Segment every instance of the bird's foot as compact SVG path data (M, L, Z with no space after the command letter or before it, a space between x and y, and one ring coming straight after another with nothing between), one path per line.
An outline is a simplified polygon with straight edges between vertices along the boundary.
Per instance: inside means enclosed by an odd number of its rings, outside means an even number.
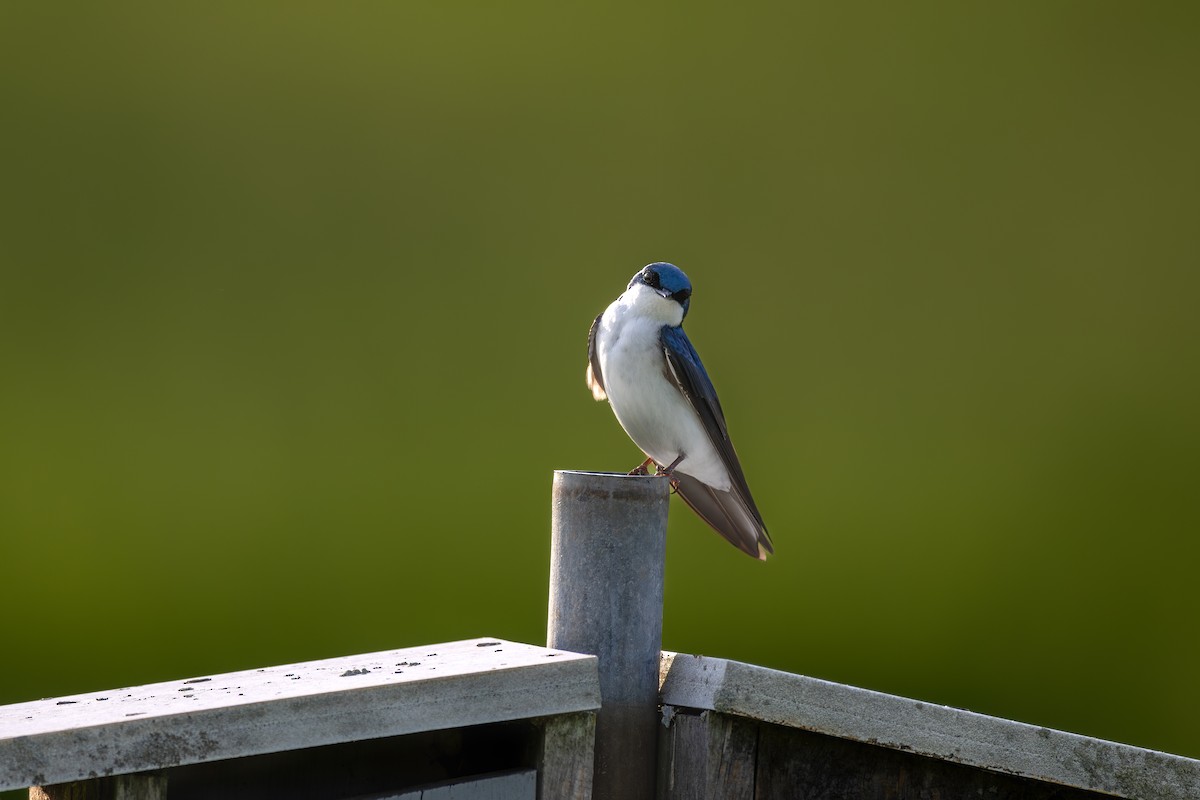
M647 459L628 473L629 476L645 476L649 474L649 466L654 463L652 458L647 458Z

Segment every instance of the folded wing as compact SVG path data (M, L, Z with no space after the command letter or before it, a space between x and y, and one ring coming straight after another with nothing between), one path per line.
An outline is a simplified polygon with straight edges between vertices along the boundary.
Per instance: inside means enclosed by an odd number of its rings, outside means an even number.
M600 401L608 399L603 383L603 379L599 361L597 340L598 330L603 313L600 313L595 319L589 331L588 338L588 364L585 376L587 386L592 392L595 400Z
M664 326L659 336L666 358L668 379L674 382L699 415L704 428L730 476L731 486L729 491L717 490L681 472L676 474L679 494L690 507L716 531L747 554L763 560L774 550L760 513L752 497L741 466L729 436L725 419L714 388L698 355L681 327Z

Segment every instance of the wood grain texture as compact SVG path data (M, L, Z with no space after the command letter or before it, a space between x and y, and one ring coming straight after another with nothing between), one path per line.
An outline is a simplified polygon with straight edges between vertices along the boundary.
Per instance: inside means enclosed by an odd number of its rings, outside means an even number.
M451 785L481 776L536 768L536 751L542 735L533 722L524 720L368 740L176 767L166 771L170 781L170 800L317 800L399 794L421 787Z
M660 670L662 699L665 704L730 714L897 750L916 753L950 762L1126 798L1155 798L1159 800L1195 800L1200 797L1200 761L1193 759L970 712L965 710L896 696L724 659L665 653Z
M508 773L473 777L442 784L398 792L387 792L351 798L345 800L536 800L536 773L532 770L523 770Z
M759 729L759 748L754 800L793 800L800 797L815 800L934 800L941 798L985 797L989 800L1100 800L1105 795L966 766L923 756L774 725L760 724Z
M596 717L595 713L578 713L547 718L539 722L542 729L542 739L538 757L538 797L542 800L553 800L557 798L576 798L586 800L591 799L594 770L594 752Z
M598 709L600 702L596 657L494 639L484 638L188 679L0 707L0 790L81 780L93 775L128 773L361 740Z
M113 787L113 800L166 800L168 796L168 779L162 774L140 774L119 776L109 779Z
M676 709L668 709L664 715L667 725L662 735L659 797L668 800L754 800L758 726L751 721L731 716L711 713L676 713Z
M680 712L668 707L660 759L661 777L659 796L663 800L857 800L937 800L964 797L985 797L991 800L1099 800L1104 795L857 742L713 712Z

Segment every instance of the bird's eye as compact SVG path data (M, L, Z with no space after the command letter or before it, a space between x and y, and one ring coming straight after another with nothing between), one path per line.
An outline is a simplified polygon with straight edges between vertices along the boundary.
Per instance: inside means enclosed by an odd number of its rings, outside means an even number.
M648 286L654 289L660 288L660 278L657 272L649 270L643 273L643 279Z

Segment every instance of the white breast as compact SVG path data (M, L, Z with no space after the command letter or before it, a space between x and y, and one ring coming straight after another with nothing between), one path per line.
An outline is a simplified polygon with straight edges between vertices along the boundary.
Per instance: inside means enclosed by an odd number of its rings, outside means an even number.
M638 447L660 464L669 466L681 453L685 457L676 469L720 490L728 490L731 484L727 471L690 403L670 379L660 338L663 325L678 325L682 320L682 308L675 301L661 297L648 287L637 284L612 303L602 316L597 333L597 352L606 393L619 422Z

